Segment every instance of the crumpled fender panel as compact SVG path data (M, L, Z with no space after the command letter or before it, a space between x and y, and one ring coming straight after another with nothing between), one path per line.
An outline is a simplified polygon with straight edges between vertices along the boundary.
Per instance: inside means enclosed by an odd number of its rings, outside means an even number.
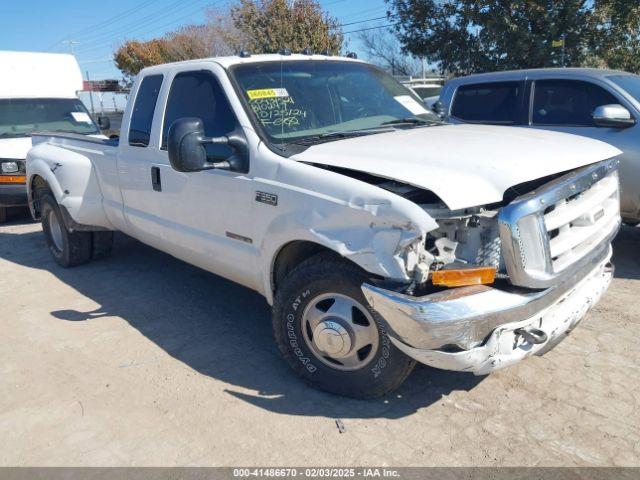
M257 228L264 229L255 236L263 240L258 248L264 262L263 269L265 276L265 293L269 302L272 290L271 277L274 262L280 249L290 242L299 240L314 242L334 251L373 274L400 281L410 281L405 269L403 255L410 244L423 238L425 233L438 227L436 223L420 206L390 192L329 170L291 161L274 163L274 171L265 178L255 177L256 191L277 195L278 206L256 203Z

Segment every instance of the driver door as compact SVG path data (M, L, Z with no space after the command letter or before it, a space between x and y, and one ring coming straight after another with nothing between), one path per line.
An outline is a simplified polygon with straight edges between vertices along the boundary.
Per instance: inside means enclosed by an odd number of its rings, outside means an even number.
M166 102L160 140L160 156L157 162L159 189L155 192L159 208L162 212L164 239L172 255L242 284L253 287L256 276L252 221L252 179L248 173L217 169L194 172L178 172L170 166L167 150L167 137L169 128L174 121L181 118L194 117L202 120L206 137L216 137L228 134L237 127L238 122L217 76L211 70L185 70L176 72L172 79ZM229 157L233 151L228 145L206 144L208 161L219 162Z

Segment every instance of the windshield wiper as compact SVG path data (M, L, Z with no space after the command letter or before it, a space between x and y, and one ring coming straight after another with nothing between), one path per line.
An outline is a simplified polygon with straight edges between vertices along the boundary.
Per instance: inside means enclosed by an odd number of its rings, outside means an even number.
M349 138L391 131L391 129L387 129L375 127L371 129L356 130L350 131L342 131L328 132L303 138L301 139L290 142L291 143L299 145L305 145L338 139Z
M405 118L393 120L386 122L382 123L381 126L396 126L400 125L423 126L431 126L446 125L447 123L442 121L434 120L427 120L409 117L410 118Z
M428 121L416 118L404 118L400 119L397 119L381 123L381 126L408 125L426 125L430 123Z

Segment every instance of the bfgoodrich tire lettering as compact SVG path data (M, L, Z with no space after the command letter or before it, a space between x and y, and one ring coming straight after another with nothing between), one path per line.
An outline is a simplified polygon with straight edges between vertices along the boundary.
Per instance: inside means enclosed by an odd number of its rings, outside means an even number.
M362 283L367 280L367 275L354 265L334 255L328 254L320 254L302 263L287 276L277 292L274 304L273 323L274 335L280 351L291 368L299 375L319 388L336 394L358 398L371 398L383 395L399 387L411 372L415 362L396 348L390 341L381 318L368 304L360 289ZM368 313L367 317L373 320L378 336L375 342L375 351L364 355L365 363L349 370L341 369L339 365L332 367L330 362L321 361L303 332L305 325L303 312L314 299L322 298L328 294L335 294L352 299Z

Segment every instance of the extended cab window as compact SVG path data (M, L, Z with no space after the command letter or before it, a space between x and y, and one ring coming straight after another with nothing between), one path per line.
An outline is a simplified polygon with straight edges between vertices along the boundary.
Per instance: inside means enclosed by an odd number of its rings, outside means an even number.
M131 117L129 132L129 145L143 147L147 147L149 144L153 117L157 100L162 83L163 75L150 75L143 79L137 94Z
M237 123L236 118L229 104L225 94L215 77L209 72L203 71L179 73L173 81L167 103L164 121L162 143L162 148L167 149L167 137L169 128L174 121L181 118L192 117L202 119L205 135L209 137L223 136L233 131ZM204 144L208 158L212 160L228 158L232 153L232 149L226 145Z
M573 126L595 126L592 115L595 108L603 105L620 103L613 95L600 87L588 82L569 80L537 80L535 84L532 117L532 123L536 125Z
M467 122L497 124L517 124L519 117L519 100L521 93L521 84L517 82L497 82L462 86L457 89L452 106L451 116Z

